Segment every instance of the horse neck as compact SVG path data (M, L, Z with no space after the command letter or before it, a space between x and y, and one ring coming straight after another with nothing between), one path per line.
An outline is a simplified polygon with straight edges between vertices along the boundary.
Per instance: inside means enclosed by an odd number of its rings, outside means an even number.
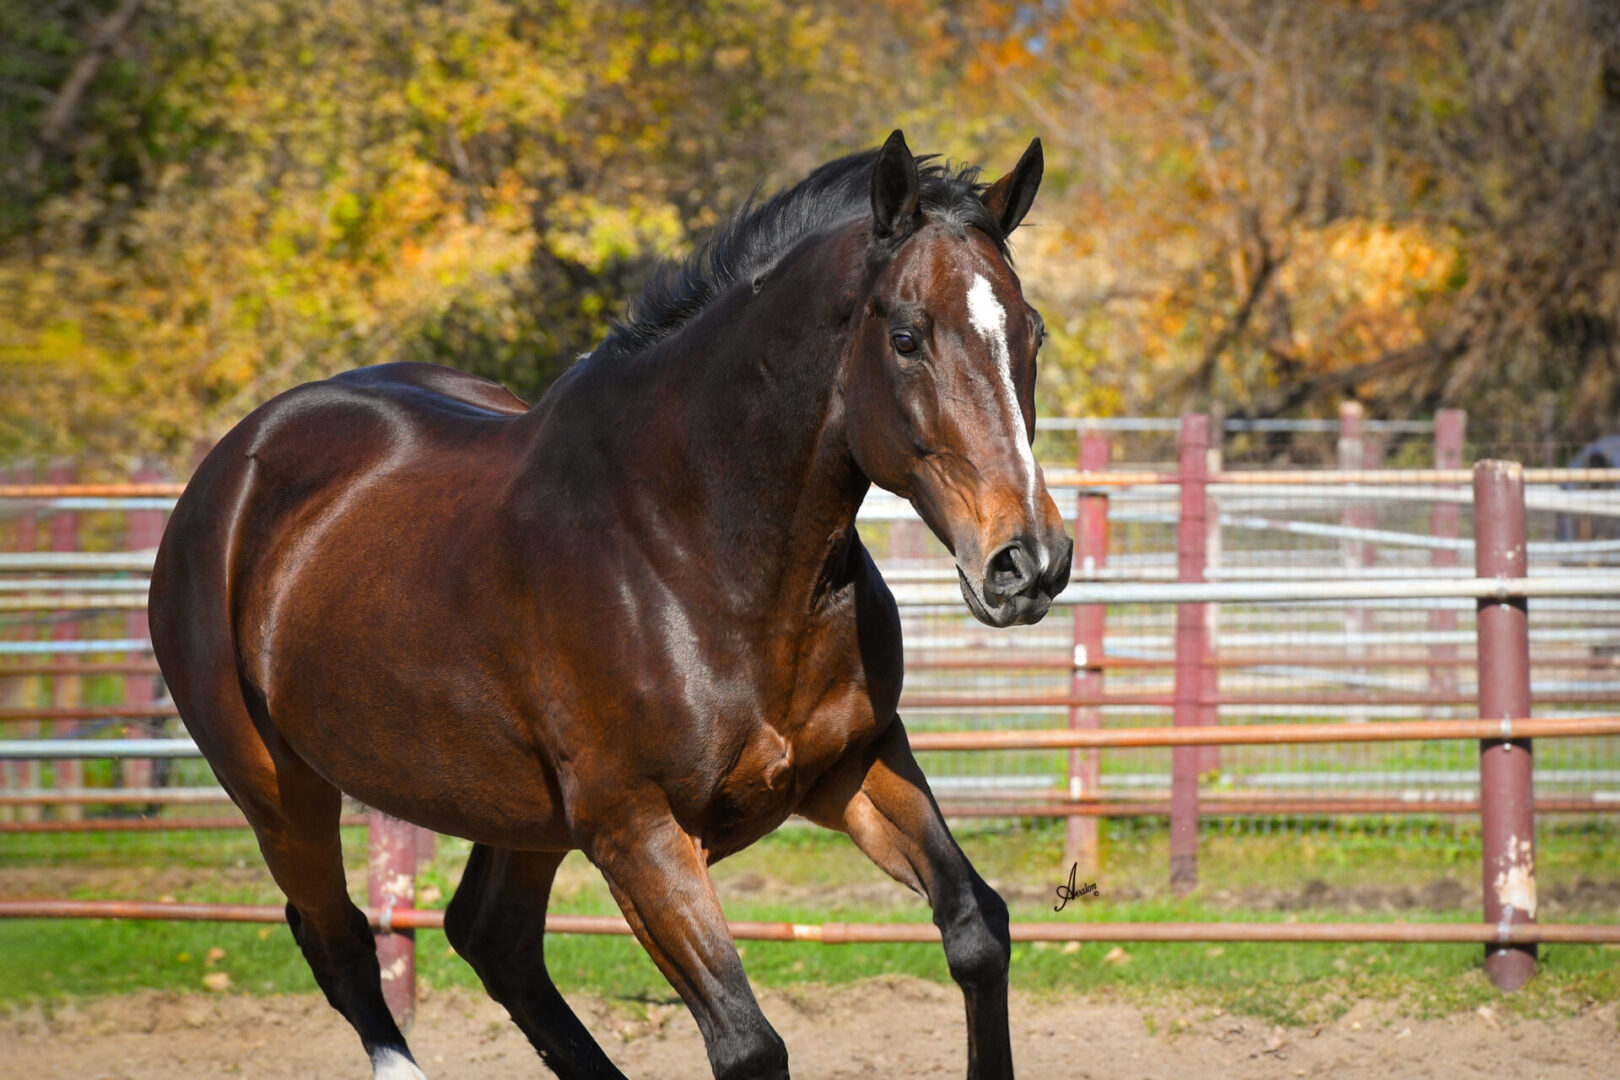
M688 571L694 559L724 568L728 594L773 606L810 600L838 572L854 532L854 516L869 485L851 458L844 430L841 379L864 262L851 256L856 236L847 232L808 246L789 256L756 293L745 286L733 290L635 366L644 370L628 383L630 416L664 418L622 441L631 469L657 459L660 485L673 496L663 511L681 520L672 534L701 538L680 554Z

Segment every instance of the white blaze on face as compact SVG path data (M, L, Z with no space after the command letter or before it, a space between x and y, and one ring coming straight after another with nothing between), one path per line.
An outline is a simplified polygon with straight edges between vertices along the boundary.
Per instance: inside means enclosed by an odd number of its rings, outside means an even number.
M969 318L974 327L990 346L996 363L1003 406L1024 472L1027 505L1032 515L1036 513L1036 484L1037 468L1031 448L1025 437L1024 425L1012 376L1010 350L1007 338L1007 312L995 295L991 283L981 274L976 274L967 296Z

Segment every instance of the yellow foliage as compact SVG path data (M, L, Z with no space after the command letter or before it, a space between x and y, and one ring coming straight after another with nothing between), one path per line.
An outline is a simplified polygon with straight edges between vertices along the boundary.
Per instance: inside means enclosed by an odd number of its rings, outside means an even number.
M188 452L193 439L216 436L256 403L297 381L407 354L444 313L480 307L483 330L521 354L520 334L548 317L523 305L553 304L561 321L582 315L599 335L614 310L598 288L537 298L511 286L538 256L564 260L591 274L681 246L691 226L760 179L738 134L764 121L763 94L800 90L821 67L838 20L826 12L748 0L705 8L623 5L603 0L472 0L430 5L380 5L361 0L169 0L163 19L147 22L143 157L140 189L88 182L63 187L38 206L29 243L0 251L0 452ZM710 198L689 199L695 164ZM731 172L708 164L735 156Z

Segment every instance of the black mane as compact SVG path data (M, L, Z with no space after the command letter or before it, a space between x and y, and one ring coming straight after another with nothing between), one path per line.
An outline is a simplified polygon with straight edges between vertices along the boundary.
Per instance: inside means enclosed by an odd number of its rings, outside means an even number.
M756 207L753 196L689 258L660 262L628 309L626 320L616 323L598 351L624 355L639 352L671 336L735 283L755 280L806 237L871 212L871 175L878 151L869 149L820 166L804 180ZM986 185L980 183L978 167L935 164L933 155L917 156L920 180L920 207L930 218L948 223L960 233L972 227L991 237L1006 257L1006 236L980 199Z

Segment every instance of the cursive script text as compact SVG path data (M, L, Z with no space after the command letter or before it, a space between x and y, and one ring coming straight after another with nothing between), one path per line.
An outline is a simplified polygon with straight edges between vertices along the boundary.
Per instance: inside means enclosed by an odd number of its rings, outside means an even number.
M1077 885L1077 875L1078 865L1076 862L1071 868L1067 882L1056 886L1056 894L1060 902L1054 907L1054 911L1062 911L1069 901L1081 897L1098 895L1098 885L1094 882L1089 882L1082 885Z

